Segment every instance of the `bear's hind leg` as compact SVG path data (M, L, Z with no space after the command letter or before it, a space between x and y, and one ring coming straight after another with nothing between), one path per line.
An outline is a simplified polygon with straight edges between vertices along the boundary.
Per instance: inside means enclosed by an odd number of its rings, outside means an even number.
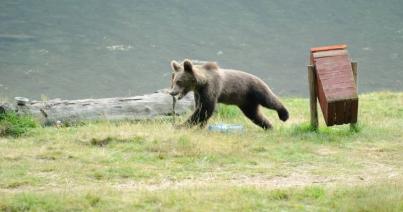
M240 108L243 113L254 123L264 129L271 129L272 127L271 123L267 120L267 119L259 110L259 105L257 104L248 104L248 105L241 107Z
M270 93L268 94L270 95L261 95L259 99L261 100L259 101L261 105L267 108L277 111L279 119L283 121L284 121L288 120L289 116L289 115L288 111L276 96Z

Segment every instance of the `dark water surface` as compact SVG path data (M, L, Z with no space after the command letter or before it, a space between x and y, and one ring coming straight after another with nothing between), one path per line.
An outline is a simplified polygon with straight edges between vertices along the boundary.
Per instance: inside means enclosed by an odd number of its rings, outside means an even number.
M269 84L278 95L307 96L307 72L305 66L308 62L309 47L332 44L347 43L353 59L359 62L359 92L366 92L384 90L403 90L403 0L341 0L337 1L325 0L310 0L277 1L259 0L250 1L240 0L225 1L215 0L194 1L186 0L120 0L116 1L96 0L42 0L38 1L2 0L0 4L0 96L23 96L38 99L43 95L53 98L59 97L73 99L78 98L124 96L153 92L157 89L169 86L170 72L169 62L173 59L180 60L186 58L217 61L222 67L240 69L256 74Z

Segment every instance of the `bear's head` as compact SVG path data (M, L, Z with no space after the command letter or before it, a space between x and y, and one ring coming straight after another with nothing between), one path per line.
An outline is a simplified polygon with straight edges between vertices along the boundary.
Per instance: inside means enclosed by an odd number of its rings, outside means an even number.
M171 92L170 90L169 94L173 96L178 96L178 100L184 97L189 91L193 90L197 82L195 75L193 72L193 65L191 61L189 60L185 60L182 65L175 61L171 61L171 67L173 71L172 78Z
M185 59L182 64L175 61L171 61L171 67L173 71L172 78L172 83L171 88L170 95L174 96L178 96L178 100L182 98L190 91L194 91L197 86L202 86L206 83L207 79L206 75L206 71L210 71L214 69L218 69L218 64L209 62L203 65L194 65L189 59Z

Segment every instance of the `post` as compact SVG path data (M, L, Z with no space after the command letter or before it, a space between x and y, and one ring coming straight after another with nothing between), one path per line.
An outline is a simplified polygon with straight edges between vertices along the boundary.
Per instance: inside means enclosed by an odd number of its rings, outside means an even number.
M356 85L356 87L358 87L357 76L357 66L358 66L357 62L351 62L353 74Z
M353 61L352 63L351 61L352 70L355 83L357 89L358 91L358 85L357 76L358 68L357 70L358 64L358 63ZM357 123L350 123L350 129L354 131L357 131L358 130L357 125Z
M317 92L316 77L316 73L315 68L313 65L309 65L307 66L308 70L308 79L309 83L310 99L310 114L311 118L310 123L311 121L311 126L315 131L318 127L318 120L317 101Z

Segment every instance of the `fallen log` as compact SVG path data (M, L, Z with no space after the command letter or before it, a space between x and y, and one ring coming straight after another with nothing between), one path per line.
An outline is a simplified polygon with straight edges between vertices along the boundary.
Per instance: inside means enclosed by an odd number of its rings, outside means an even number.
M46 101L32 101L22 98L16 98L16 103L12 104L9 103L0 105L0 112L12 110L20 114L29 114L36 118L44 125L53 125L67 123L75 123L88 120L141 120L154 118L164 116L173 116L172 105L173 98L168 94L167 89L163 89L153 93L140 96L108 98L92 99L70 100L54 99ZM194 99L192 94L189 94L175 104L175 114L182 114L191 110L194 106Z

